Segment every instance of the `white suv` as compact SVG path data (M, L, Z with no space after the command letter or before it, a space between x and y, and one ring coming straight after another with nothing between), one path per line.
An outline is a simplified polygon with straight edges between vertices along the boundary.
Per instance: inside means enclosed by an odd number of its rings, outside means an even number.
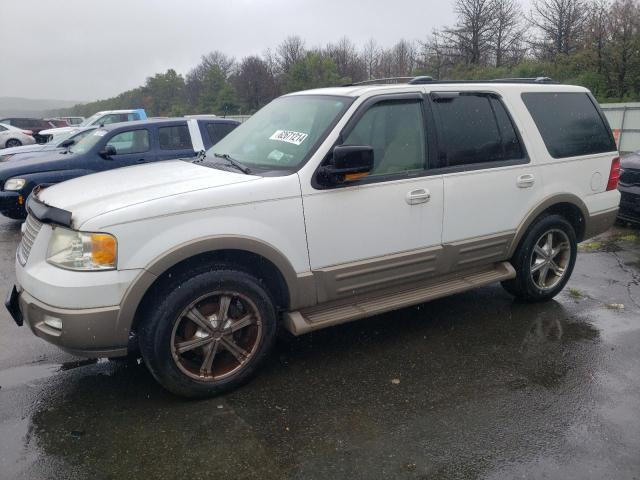
M619 161L611 131L595 100L586 89L539 81L437 82L421 77L404 85L358 85L301 92L277 98L195 161L173 161L113 170L72 180L34 193L28 201L29 215L17 254L17 283L6 304L17 322L25 321L36 335L80 356L121 357L137 344L153 376L170 391L187 396L206 396L232 388L246 380L270 351L279 326L297 335L500 281L509 292L525 301L549 300L563 288L574 268L577 242L609 229L617 214Z

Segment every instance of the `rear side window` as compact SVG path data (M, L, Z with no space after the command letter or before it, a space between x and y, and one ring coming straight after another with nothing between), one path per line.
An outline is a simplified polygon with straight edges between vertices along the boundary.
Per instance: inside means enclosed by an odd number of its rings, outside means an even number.
M457 166L523 159L524 153L512 122L501 101L492 95L472 93L436 93L432 95L440 126L440 142L446 158L446 166Z
M159 142L161 150L178 150L191 149L193 148L190 135L187 125L177 125L175 126L160 127L158 130L159 136Z
M237 124L227 123L208 123L206 126L209 136L213 145L222 139L237 127Z
M555 158L562 158L615 151L616 147L611 131L599 113L591 98L585 93L560 93L532 92L522 94L522 98L538 129L551 156Z

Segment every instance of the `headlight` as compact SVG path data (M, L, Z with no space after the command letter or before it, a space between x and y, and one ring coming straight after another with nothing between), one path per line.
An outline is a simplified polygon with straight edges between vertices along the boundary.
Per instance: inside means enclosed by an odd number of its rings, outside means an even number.
M114 236L104 233L87 233L70 230L63 228L55 227L48 245L47 260L48 262L61 268L82 271L111 270L116 269L117 257L117 241Z
M26 183L26 179L16 178L10 178L5 182L4 186L4 190L7 191L17 191L23 188Z

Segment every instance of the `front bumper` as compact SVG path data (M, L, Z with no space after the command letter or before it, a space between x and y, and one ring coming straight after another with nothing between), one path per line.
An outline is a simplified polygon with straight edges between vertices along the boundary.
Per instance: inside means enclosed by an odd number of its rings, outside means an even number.
M16 291L7 298L6 306L18 324L23 321L33 332L37 336L75 355L91 358L96 358L126 356L128 343L129 333L128 329L121 329L118 322L120 310L119 306L81 309L65 309L50 306L38 300L24 291L20 291L20 287L16 287ZM61 328L52 327L52 319L61 322Z
M0 191L0 211L3 215L10 214L15 214L25 212L24 202L25 200L25 196L18 192Z

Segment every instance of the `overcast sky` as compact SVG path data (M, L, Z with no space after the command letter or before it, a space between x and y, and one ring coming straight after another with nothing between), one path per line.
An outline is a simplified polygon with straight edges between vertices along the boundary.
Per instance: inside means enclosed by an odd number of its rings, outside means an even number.
M40 0L2 1L0 23L1 55L0 96L12 96L69 100L90 100L109 97L142 84L147 76L173 68L183 74L198 63L201 55L215 49L237 57L260 53L274 47L288 35L297 34L304 38L308 47L325 44L346 35L360 45L373 36L381 45L390 45L402 37L412 40L424 39L433 28L453 22L452 0L357 0Z

